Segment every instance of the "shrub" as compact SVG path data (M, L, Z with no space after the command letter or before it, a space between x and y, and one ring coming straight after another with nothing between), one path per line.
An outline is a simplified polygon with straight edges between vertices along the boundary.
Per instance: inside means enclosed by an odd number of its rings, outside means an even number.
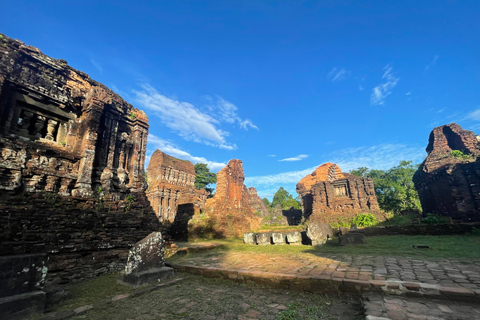
M426 217L421 220L421 223L428 224L437 224L446 223L446 219L443 217L438 216L431 213L427 213Z
M374 216L370 213L366 213L368 214L360 214L356 216L352 219L351 224L355 224L359 227L368 227L377 224L377 220L375 216Z
M455 158L460 159L469 159L473 157L473 155L463 153L462 151L458 150L452 150L449 154Z

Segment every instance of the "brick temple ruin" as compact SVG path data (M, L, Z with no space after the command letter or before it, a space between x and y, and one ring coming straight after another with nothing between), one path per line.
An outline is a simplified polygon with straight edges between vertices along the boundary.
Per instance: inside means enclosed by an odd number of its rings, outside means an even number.
M380 218L382 216L379 209L372 179L366 177L362 178L356 176L348 173L343 173L337 165L332 163L325 163L318 167L312 174L308 175L300 180L296 187L297 192L301 198L304 217L313 220L317 220L326 223L337 223L339 219L349 220L359 213L371 213Z
M43 54L40 50L0 34L0 264L14 265L12 276L19 275L19 283L34 281L33 287L18 286L8 287L1 285L0 299L9 294L26 294L33 289L37 299L46 299L39 290L44 283L53 286L64 284L124 268L130 247L153 231L159 231L161 226L148 203L145 192L144 166L148 128L148 120L145 113L135 108L102 84L90 79L88 75L69 66L66 61L53 59ZM21 278L21 270L31 270ZM35 264L38 268L27 268ZM3 274L8 280L9 274Z
M166 154L157 149L152 156L147 170L148 174L148 185L147 196L158 218L162 222L173 223L177 215L178 207L182 205L191 203L194 210L192 214L200 212L203 208L208 195L207 191L203 189L197 190L194 185L196 175L194 165L189 161L178 159Z
M453 123L434 128L430 135L426 151L428 155L415 174L413 180L419 196L424 214L431 213L469 222L480 220L480 163L478 159L480 152L480 138L472 132L461 128L458 124ZM450 153L455 150L461 151L465 156L461 157L455 157Z
M190 221L188 227L190 235L200 234L206 229L211 236L219 238L232 237L240 237L245 232L249 232L260 227L261 218L254 212L262 206L263 202L252 189L248 190L244 184L245 176L243 170L243 164L241 160L233 159L222 169L217 174L217 178L216 191L213 197L206 200L205 209L200 215L196 214Z

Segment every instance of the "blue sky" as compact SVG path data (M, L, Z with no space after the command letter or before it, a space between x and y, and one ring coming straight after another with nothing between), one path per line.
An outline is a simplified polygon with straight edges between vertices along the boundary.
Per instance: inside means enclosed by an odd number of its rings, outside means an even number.
M256 187L261 197L270 197L281 185L294 195L296 183L322 163L335 162L344 172L362 166L378 169L388 169L403 160L422 162L430 131L436 126L456 122L466 129L480 132L480 1L145 1L39 1L3 0L0 12L0 32L39 48L48 55L67 60L69 64L108 86L136 107L145 110L150 119L149 156L157 148L176 157L196 162L207 162L213 171L218 171L231 159L243 159L247 187Z

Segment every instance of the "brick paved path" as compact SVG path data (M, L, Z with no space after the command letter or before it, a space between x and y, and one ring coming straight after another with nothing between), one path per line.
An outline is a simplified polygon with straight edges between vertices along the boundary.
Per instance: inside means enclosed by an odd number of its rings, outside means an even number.
M302 289L315 292L316 288L323 286L341 291L350 291L363 292L367 320L384 319L400 320L409 319L470 319L480 319L480 261L463 262L447 259L423 260L416 258L336 255L319 256L312 254L305 254L288 256L280 255L222 251L216 251L201 255L188 255L176 260L174 266L180 270L211 276L227 278L245 282L252 281L295 290ZM333 287L326 285L333 282Z

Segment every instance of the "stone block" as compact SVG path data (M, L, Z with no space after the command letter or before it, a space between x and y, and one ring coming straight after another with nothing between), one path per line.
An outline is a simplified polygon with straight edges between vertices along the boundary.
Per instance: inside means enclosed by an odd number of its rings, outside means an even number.
M332 238L333 234L333 230L330 225L324 223L318 222L309 222L307 225L307 229L306 233L308 238L312 241L312 245L321 245L325 244L327 240Z
M244 233L244 243L254 245L256 245L256 238L255 233Z
M147 237L136 243L134 247L129 252L127 264L125 268L125 274L129 274L135 272L139 272L146 271L153 268L160 268L164 266L164 247L163 240L161 232L153 232L147 236Z
M271 243L271 233L257 233L256 236L256 240L258 245L270 245Z
M298 245L302 244L302 236L300 232L296 231L294 232L288 232L286 235L287 243L291 245Z
M360 233L356 233L350 232L344 235L340 236L339 237L339 244L343 246L347 245L362 244L364 243L364 235Z
M285 243L285 235L282 233L281 233L276 232L272 233L272 242L276 245L284 245Z
M173 268L165 267L164 256L164 246L161 232L153 232L142 240L136 243L134 247L130 250L124 276L122 280L133 285L138 285L155 282L161 279L166 279L174 275Z

